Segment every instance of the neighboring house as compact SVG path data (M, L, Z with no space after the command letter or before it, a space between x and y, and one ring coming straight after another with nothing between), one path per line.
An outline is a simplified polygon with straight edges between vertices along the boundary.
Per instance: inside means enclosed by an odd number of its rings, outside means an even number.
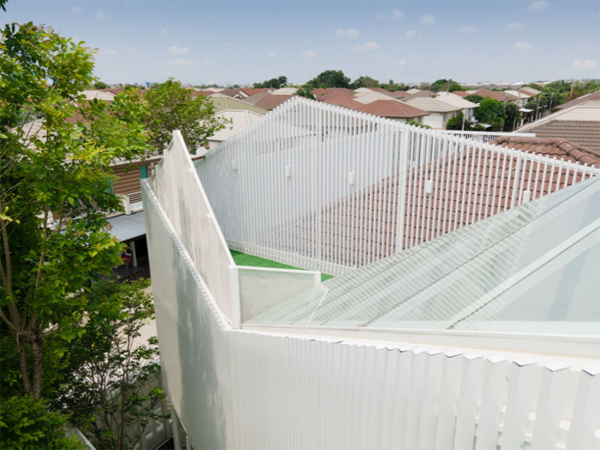
M465 98L470 95L472 95L467 92L463 91L454 91L451 93L462 98Z
M516 103L518 104L519 108L524 108L524 107L532 96L532 95L528 94L515 90L506 90L508 91L503 91L505 92L512 96L516 97Z
M240 88L236 94L233 96L236 98L245 98L250 97L257 94L264 93L269 93L269 94L273 93L273 89L271 88Z
M246 98L245 101L251 102L256 99L254 97L260 96L254 105L260 108L270 111L276 108L294 96L290 95L275 95L271 94L259 93L254 96Z
M371 92L361 94L354 97L354 100L360 103L364 104L368 104L376 101L383 100L398 102L400 101L388 95L380 92L371 91Z
M249 104L256 105L258 102L271 94L267 92L261 92L249 97L246 97L242 100Z
M402 122L413 121L420 123L425 123L426 118L430 113L408 104L392 99L381 99L362 105L360 111L369 114Z
M544 138L560 138L567 139L572 143L585 147L594 151L600 151L600 101L590 100L559 111L529 124L519 129L519 132L535 132L537 137Z
M247 110L235 109L219 111L215 116L220 118L224 118L232 122L223 129L218 131L212 136L208 138L208 149L210 150L239 132L256 120L260 118L262 114Z
M524 87L516 90L523 93L527 95L534 96L541 94L541 91L535 89L530 87Z
M232 89L220 89L222 90L218 91L218 94L227 96L232 97L233 97L238 93L239 89L235 89L231 88Z
M400 90L398 91L391 92L390 96L398 99L407 97L411 95L407 93L409 92L401 91Z
M442 92L444 93L438 93L436 100L437 100L450 104L448 105L459 107L463 113L467 121L471 121L473 117L474 111L479 105L478 104L464 99L451 93Z
M297 93L298 89L296 88L279 88L281 89L277 89L272 92L273 95L294 95Z
M446 129L446 125L449 119L458 114L462 108L442 101L437 98L425 97L416 97L418 98L402 99L403 102L413 107L427 112L430 115L423 117L422 123L436 129Z
M406 91L406 93L410 95L417 94L415 93L421 92L421 90L416 88L412 88Z
M205 89L206 91L219 92L225 90L222 88L218 88L210 87Z
M319 101L325 101L331 98L339 96L344 96L350 98L354 98L355 92L350 89L344 88L318 88L310 92L315 98L315 99Z
M411 98L430 97L435 96L435 93L429 90L421 90L421 91L411 94L408 95L403 97L402 100L413 99Z
M555 108L557 109L566 109L579 104L585 102L592 100L600 101L600 91L598 91L593 93L587 94L582 96L560 105Z
M365 105L356 101L351 97L343 95L339 95L337 96L333 96L326 100L323 100L323 103L335 105L358 111L362 111L362 109Z
M116 94L108 90L85 90L78 94L80 95L84 95L86 100L91 100L96 99L106 101L113 101L116 95Z
M216 94L209 97L215 107L216 113L225 110L247 110L262 115L266 114L268 110L259 107L250 103L245 100L237 99L227 96L223 96L219 94Z
M472 94L477 95L483 98L490 98L494 99L498 101L505 102L505 101L510 102L517 103L518 99L516 96L510 94L505 91L492 91L488 89L479 89Z
M596 151L561 138L529 138L519 137L503 136L490 141L490 143L508 148L537 154L558 159L600 168L600 151Z

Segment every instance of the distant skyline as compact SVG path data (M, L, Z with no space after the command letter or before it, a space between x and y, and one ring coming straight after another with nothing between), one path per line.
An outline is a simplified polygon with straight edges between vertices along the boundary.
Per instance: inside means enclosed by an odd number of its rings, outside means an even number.
M88 46L97 49L95 74L106 83L161 82L170 77L191 84L247 84L285 75L292 84L304 83L324 70L341 70L353 80L364 75L386 82L417 82L448 78L467 83L499 81L510 82L565 79L600 78L600 3L595 1L319 1L90 1L8 0L6 12L0 12L2 24L30 22L51 26L63 36L85 41Z

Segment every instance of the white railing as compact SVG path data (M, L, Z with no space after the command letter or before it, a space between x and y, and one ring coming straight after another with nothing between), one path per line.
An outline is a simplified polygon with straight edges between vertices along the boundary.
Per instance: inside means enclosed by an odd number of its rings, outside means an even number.
M296 266L336 274L365 265L448 232L598 174L598 169L478 142L444 132L418 128L334 106L295 97L208 153L205 158L195 164L228 244L231 248Z
M192 163L190 155L179 131L174 131L172 141L158 166L159 168L149 182L152 189L181 239L185 248L218 301L218 306L228 321L231 317L230 302L230 266L235 265L221 233L213 212Z
M443 133L455 135L473 140L477 142L488 142L502 136L516 137L527 138L535 138L537 134L533 133L503 132L490 132L482 131L484 132L472 131L448 130L442 130Z
M569 358L568 364L556 362L557 356L512 353L509 358L484 350L443 350L438 347L452 345L442 337L429 333L432 344L423 346L401 344L389 338L373 340L367 335L354 339L346 337L337 330L320 329L309 332L278 330L233 330L222 322L212 306L214 300L220 304L222 291L213 292L188 254L180 237L155 196L150 196L146 203L154 295L164 380L171 402L195 448L250 448L273 449L312 448L487 449L591 449L599 447L600 393L600 370L597 359ZM189 191L179 191L175 185L170 187L175 200L184 203ZM478 346L485 348L490 339L500 346L501 336L481 337ZM210 245L207 234L200 234L200 245Z

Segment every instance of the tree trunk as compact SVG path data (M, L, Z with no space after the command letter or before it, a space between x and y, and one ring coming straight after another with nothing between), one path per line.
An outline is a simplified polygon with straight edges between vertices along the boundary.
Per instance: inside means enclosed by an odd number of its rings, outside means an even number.
M33 370L33 394L36 401L41 399L43 362L42 355L42 338L37 335L32 345L33 361L34 365Z
M20 362L20 368L23 380L23 384L26 394L32 394L32 388L31 383L29 377L27 359L27 343L22 341L18 341L19 354Z

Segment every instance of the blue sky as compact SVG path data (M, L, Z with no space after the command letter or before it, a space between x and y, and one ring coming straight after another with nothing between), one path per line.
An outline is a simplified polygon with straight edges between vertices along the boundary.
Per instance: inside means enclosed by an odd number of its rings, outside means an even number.
M190 83L244 84L284 75L293 83L301 83L328 69L343 70L351 79L366 74L381 81L414 82L448 78L466 82L491 81L526 81L600 77L600 3L596 1L451 1L142 1L54 1L9 0L6 12L1 12L2 23L30 21L50 25L62 34L80 40L99 50L96 60L96 75L108 83L155 82L171 77Z

